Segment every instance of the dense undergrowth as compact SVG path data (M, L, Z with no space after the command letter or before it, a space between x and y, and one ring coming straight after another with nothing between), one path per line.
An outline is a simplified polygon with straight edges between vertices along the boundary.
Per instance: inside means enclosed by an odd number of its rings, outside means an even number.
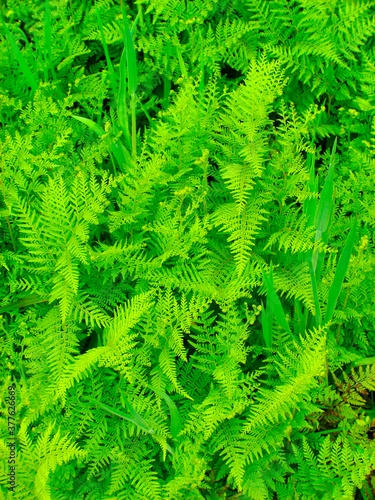
M373 499L375 493L374 396L375 384L375 183L375 5L366 0L230 0L171 1L143 0L121 4L111 0L1 0L0 5L0 160L1 164L0 263L1 477L1 499L130 499L209 499L294 500Z

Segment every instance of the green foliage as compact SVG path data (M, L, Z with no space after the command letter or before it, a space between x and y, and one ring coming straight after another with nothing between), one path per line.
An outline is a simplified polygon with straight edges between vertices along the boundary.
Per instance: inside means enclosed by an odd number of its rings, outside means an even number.
M375 447L374 443L375 339L375 192L374 5L364 0L180 1L141 0L136 4L107 0L23 1L0 2L0 66L3 76L0 88L0 371L1 377L0 498L19 500L102 499L186 499L317 500L374 498ZM16 488L9 490L9 441L13 440L16 452ZM8 417L10 384L15 394L15 434L11 437Z

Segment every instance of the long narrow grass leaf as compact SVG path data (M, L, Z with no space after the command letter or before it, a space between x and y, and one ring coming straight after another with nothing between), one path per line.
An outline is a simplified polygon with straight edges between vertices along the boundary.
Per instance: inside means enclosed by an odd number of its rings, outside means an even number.
M184 78L187 80L188 77L186 68L179 48L178 45L176 48L181 72Z
M169 446L167 442L166 447L167 451L172 455L174 455L173 449L170 447L170 444Z
M204 110L203 99L205 89L204 72L204 63L203 48L201 51L201 69L200 67L201 73L201 78L199 88L199 97L200 107L203 111Z
M342 285L345 276L348 268L351 255L355 239L356 230L357 224L357 218L356 218L348 236L346 243L339 260L333 282L330 288L328 299L327 308L324 320L324 324L330 321L332 317Z
M123 145L118 140L116 144L111 143L111 150L115 157L117 161L122 172L124 173L123 165L130 167L130 157L129 153ZM88 126L88 127L96 132L100 136L104 135L105 131L101 127L91 120L87 118L81 117L72 114L72 117Z
M318 176L315 176L315 151L313 154L309 153L307 155L307 163L310 164L310 177L308 186L311 193L318 193ZM314 223L316 213L317 205L317 198L312 198L310 199L305 199L303 207L303 212L306 216L308 221L308 225L312 226Z
M263 335L266 347L268 348L272 348L273 341L272 334L272 316L270 304L267 305L267 310L266 310L262 300L262 313L261 311L262 319L262 327Z
M45 46L47 51L48 59L48 66L50 67L54 81L58 80L57 79L52 59L51 42L51 26L50 9L49 0L46 0L45 19L45 26L44 30ZM47 58L45 55L45 59L47 63Z
M34 94L39 85L38 81L35 78L29 67L26 62L20 50L17 45L13 36L10 32L7 25L4 21L2 16L0 16L3 25L15 56L20 66L22 72L27 79L31 87Z
M105 133L105 131L98 125L93 121L90 119L83 117L78 116L76 115L72 115L72 117L88 126L89 128L93 130L100 136L104 135Z
M118 114L119 123L125 139L130 151L130 141L128 119L127 113L126 90L126 74L127 70L126 65L126 48L124 48L122 54L120 62L120 82L118 98L117 114Z
M264 279L267 285L267 308L269 299L273 306L273 312L278 323L284 330L288 332L293 339L294 340L299 343L299 342L296 338L292 333L287 322L280 300L275 291L272 283L265 273L262 269ZM272 262L271 267L270 275L272 280Z
M136 411L131 404L123 394L123 398L132 416L136 422L139 426L144 428L148 430L146 431L153 434L155 432L149 427L145 421Z
M320 199L318 207L316 212L314 224L316 229L315 242L322 238L326 244L328 240L329 221L332 215L333 209L333 173L335 162L335 156L337 140L336 136L332 150L330 163L327 175ZM320 253L316 250L313 257L313 269L316 274L317 266L319 266L318 272L316 275L318 280L320 273L321 267L323 263L324 255Z
M375 365L375 357L369 357L365 358L361 358L356 360L351 363L342 371L338 375L339 380L344 380L344 376L343 373L346 373L348 376L350 373L352 368L355 368L359 366L371 365Z
M102 41L106 59L107 64L109 71L110 78L113 94L117 99L118 88L117 81L117 76L112 65L112 63L109 54L108 49L103 30L101 19L98 11L96 7L95 5L95 7L96 13L101 34Z
M311 256L309 256L309 261L308 261L310 272L312 287L315 306L316 318L316 325L315 325L317 329L320 327L321 323L321 313L319 301L318 296L316 280L315 273L313 268L313 264Z
M331 211L331 207L333 194L333 175L335 155L337 140L336 136L331 155L331 159L327 175L323 189L321 195L315 218L315 225L316 229L322 233L327 229L329 221Z
M125 398L127 405L131 407L132 411L133 418L129 415L123 413L116 409L104 404L97 400L87 395L87 399L88 399L104 409L109 412L113 414L131 422L136 425L140 428L148 433L153 434L154 430L150 428L144 420L138 415L130 404Z
M17 301L5 306L1 307L0 308L0 313L9 312L20 308L25 307L39 303L48 301L50 299L41 297L40 296L35 294Z
M137 70L136 53L135 51L131 33L126 16L123 15L123 20L125 32L125 39L126 43L125 45L127 61L127 73L129 85L129 94L131 95L136 93L137 83Z
M308 311L307 307L304 313L302 313L302 311L300 303L298 299L295 299L294 306L294 316L293 320L294 328L294 332L299 332L300 335L304 334L306 330L306 328Z
M131 32L131 36L134 37L135 30L138 23L138 20L139 18L142 14L142 6L140 6L140 9L134 22L132 27L130 31Z
M156 126L154 122L150 116L147 111L144 107L140 101L140 104L149 122L151 127L152 127L152 129L156 131Z
M164 75L163 78L164 85L164 89L163 108L166 110L168 108L169 104L169 97L171 89L171 81L168 77Z
M181 430L181 426L180 417L177 407L170 397L165 393L159 389L155 388L148 384L145 384L152 390L161 397L164 398L169 408L171 417L171 433L174 440L176 439Z
M263 334L265 342L267 348L272 348L273 342L273 320L274 306L272 300L271 301L268 291L267 294L267 302L265 308L262 301L262 322ZM272 263L271 263L269 281L272 288L273 286L273 274ZM267 290L269 288L267 285Z

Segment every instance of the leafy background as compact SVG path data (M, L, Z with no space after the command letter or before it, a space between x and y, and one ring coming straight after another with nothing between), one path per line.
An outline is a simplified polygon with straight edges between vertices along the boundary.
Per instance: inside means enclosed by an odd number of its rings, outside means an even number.
M177 498L324 499L374 498L373 392L374 388L374 135L374 4L366 1L143 1L122 3L111 1L1 1L0 49L1 171L1 393L1 495L8 499L158 499ZM15 493L8 490L7 395L11 382L16 386L17 458ZM315 213L330 185L328 226L318 239ZM323 319L333 301L335 308L330 322L318 321L320 307ZM318 256L318 269L308 267L313 255ZM336 286L346 255L348 268Z

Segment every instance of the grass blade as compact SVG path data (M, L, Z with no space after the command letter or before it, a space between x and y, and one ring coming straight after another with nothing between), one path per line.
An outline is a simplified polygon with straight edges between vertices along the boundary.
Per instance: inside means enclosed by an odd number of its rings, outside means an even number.
M117 84L117 76L112 65L107 46L103 30L101 19L98 11L96 7L95 5L95 7L96 13L101 34L102 41L106 59L107 65L109 69L109 72L111 83L113 94L115 96L115 100L117 97L117 91L118 93Z
M136 55L132 38L132 35L125 15L123 13L123 17L125 32L125 37L126 45L125 45L127 61L127 72L129 87L129 94L132 95L136 93L137 83L137 66ZM137 17L138 20L139 13Z
M163 75L164 90L163 107L166 111L169 105L169 99L171 88L171 80L165 75ZM167 61L167 66L165 71L170 72L170 55L171 47L168 43L165 48L165 53Z
M28 297L26 297L20 300L2 307L0 307L0 313L8 312L13 310L43 302L46 302L50 299L46 298L42 298L39 296L35 294Z
M121 58L120 63L120 83L118 97L117 113L120 126L129 149L131 149L130 145L130 141L128 121L127 111L126 94L126 71L127 73L126 64L126 48L124 48Z
M300 303L298 299L295 299L294 308L294 316L293 321L294 327L294 331L300 333L300 335L304 334L306 330L307 318L308 314L308 310L306 307L304 313L302 313L302 311Z
M142 14L142 7L140 7L140 9L134 22L132 29L130 30L131 34L132 38L134 34L134 32L138 23L138 20L139 18Z
M321 313L318 295L317 288L315 273L313 267L313 262L311 256L311 252L308 257L308 260L311 278L315 307L316 317L316 328L319 328L321 323Z
M148 432L152 434L154 433L154 430L150 428L143 418L137 413L131 404L124 395L122 396L133 418L138 426L145 429Z
M115 156L121 170L123 171L122 167L125 163L130 168L130 159L129 152L122 145L118 140L116 144L111 143L111 150L114 155ZM72 115L72 117L88 126L88 127L96 132L100 136L104 135L105 131L101 127L91 120L87 118L81 117L76 115Z
M171 433L174 440L176 439L181 430L181 426L180 417L177 407L171 398L167 394L160 390L155 388L148 384L145 384L152 390L161 397L164 398L169 408L171 416Z
M46 67L49 66L51 70L54 81L58 80L57 79L52 59L51 44L51 28L50 9L49 0L46 0L45 21L45 31L44 29L45 46L47 50L48 60L45 53ZM46 80L48 80L48 74Z
M315 176L315 151L313 154L309 153L307 155L307 161L312 163L310 165L310 170L309 189L312 194L318 192L318 176ZM314 198L304 200L303 211L307 217L309 225L312 226L314 223L317 205L317 200Z
M101 136L106 133L105 132L102 128L90 119L82 117L75 115L73 115L71 116L79 121L80 121L86 125L91 129L95 131L99 136Z
M337 141L336 136L331 154L331 158L329 168L317 209L316 208L316 200L306 200L304 207L304 211L307 216L310 223L314 217L314 225L316 229L315 242L322 238L323 243L327 244L328 240L329 224L334 209L333 188L333 173L335 162L335 157ZM324 259L324 253L319 254L318 249L312 256L312 249L306 253L306 259L309 265L316 313L316 319L315 324L318 329L321 323L321 313L316 283L319 278ZM314 179L314 170L315 154L307 156L311 162L309 187L312 192L317 192L317 177Z
M287 322L280 300L275 291L273 287L272 263L271 261L270 280L262 269L264 279L267 285L267 307L269 300L272 305L274 314L280 326L287 331L290 335L296 342L300 343L292 333Z
M184 77L186 81L188 77L186 68L181 54L180 49L177 45L176 47L177 53L179 61L180 67L181 72L183 77Z
M363 358L356 360L349 364L345 370L345 374L349 375L351 371L351 369L360 366L371 365L375 364L375 357L366 357L368 358ZM343 374L342 373L337 377L342 380L344 379Z
M152 129L156 131L156 127L154 122L150 116L147 111L144 107L140 101L140 104L146 116L147 117L151 127L152 127Z
M27 78L28 82L32 89L32 91L34 94L39 85L38 81L35 78L33 74L27 64L23 56L16 43L14 38L10 32L7 25L4 21L2 15L0 17L8 38L15 56L25 77Z
M273 319L274 307L273 302L270 300L268 292L267 294L267 309L264 305L262 300L262 327L265 344L267 348L272 348L273 342ZM271 262L270 277L270 283L273 288L273 277L272 264ZM263 276L265 277L265 274L262 269ZM267 287L268 289L268 282Z
M126 39L127 59L128 78L129 88L129 93L131 97L132 121L132 151L134 160L136 156L136 100L137 78L137 66L136 55L133 43L132 36L125 16L126 25L125 32ZM140 12L139 12L133 27L134 30L137 22Z
M272 304L267 304L267 310L266 310L262 300L262 327L265 344L267 348L271 348L273 343L272 330Z
M104 404L93 398L89 396L87 396L88 399L104 409L109 412L113 414L131 422L136 425L140 428L148 433L153 434L154 430L150 428L147 424L142 418L134 409L130 403L129 403L125 397L124 398L127 405L130 410L133 417L125 414L116 409Z
M130 151L130 138L128 122L126 99L126 77L128 80L128 91L131 98L132 120L132 153L134 161L136 157L136 112L135 114L136 104L137 74L137 67L136 54L133 43L132 36L137 24L140 15L142 11L139 11L131 31L129 28L125 8L121 0L121 5L123 18L124 32L124 49L121 57L120 66L120 86L118 98L118 105L117 110L120 126Z
M331 159L329 168L323 189L321 195L315 218L314 224L316 229L315 241L319 240L322 237L327 237L328 225L333 209L333 175L335 154L336 150L337 138L336 136L331 155ZM314 272L316 271L318 254L317 250L313 257L313 266Z
M327 229L331 210L332 197L333 193L333 180L334 158L335 152L336 150L337 138L336 136L331 155L331 159L329 168L323 189L315 218L315 225L316 229L322 233Z
M168 108L169 104L169 97L171 89L171 81L167 76L163 75L164 90L163 107L165 111Z
M346 243L339 260L333 282L330 288L328 299L327 309L325 314L324 323L326 323L330 321L333 315L334 310L337 302L338 297L340 293L343 281L348 268L351 255L355 239L356 230L357 224L357 218L356 218L348 236Z
M200 82L199 91L199 97L200 107L203 111L204 110L203 99L205 89L204 74L204 62L203 49L201 52L201 74L202 74Z

